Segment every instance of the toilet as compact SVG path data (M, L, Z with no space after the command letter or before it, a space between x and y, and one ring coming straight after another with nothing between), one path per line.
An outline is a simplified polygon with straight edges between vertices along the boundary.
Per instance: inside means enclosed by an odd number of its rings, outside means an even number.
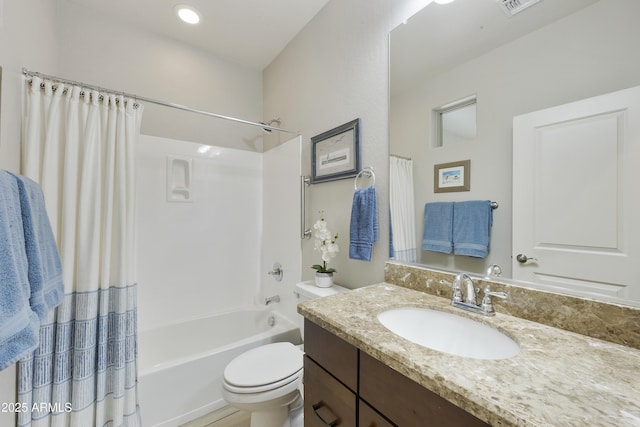
M236 357L226 366L223 376L223 397L229 405L238 409L251 412L251 427L302 427L303 423L302 377L303 373L303 350L289 342L277 342L254 348ZM322 297L345 291L348 289L335 285L329 288L318 288L310 281L296 284L295 292L299 302ZM301 326L303 323L302 315L298 317Z

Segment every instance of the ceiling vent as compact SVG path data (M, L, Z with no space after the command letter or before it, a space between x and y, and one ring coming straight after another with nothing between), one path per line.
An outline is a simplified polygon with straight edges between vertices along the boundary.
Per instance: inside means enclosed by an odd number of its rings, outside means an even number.
M513 16L531 6L539 2L541 0L496 0L499 6L507 16Z

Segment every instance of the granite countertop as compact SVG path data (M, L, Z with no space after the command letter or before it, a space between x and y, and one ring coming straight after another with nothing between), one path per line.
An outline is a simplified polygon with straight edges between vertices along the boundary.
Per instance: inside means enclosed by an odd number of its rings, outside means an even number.
M315 300L303 302L297 306L300 314L479 418L495 426L640 426L640 350L616 344L499 313L494 317L487 317L452 307L447 299L386 283L382 283ZM457 314L493 326L519 343L522 352L513 358L500 360L479 360L450 355L426 348L399 337L384 327L376 318L377 314L388 309L402 306L427 307Z

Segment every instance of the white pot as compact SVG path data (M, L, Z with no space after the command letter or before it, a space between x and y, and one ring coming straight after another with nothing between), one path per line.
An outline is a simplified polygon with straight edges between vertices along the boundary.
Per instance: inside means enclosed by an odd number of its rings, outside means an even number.
M327 288L332 286L333 284L333 273L328 273L316 272L315 279L315 285L322 288Z

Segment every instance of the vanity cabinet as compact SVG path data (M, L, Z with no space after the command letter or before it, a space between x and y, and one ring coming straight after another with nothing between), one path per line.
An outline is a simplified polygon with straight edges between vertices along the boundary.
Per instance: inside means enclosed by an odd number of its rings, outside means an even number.
M440 427L455 426L465 427L488 426L486 423L461 409L415 382L397 372L343 340L310 321L305 319L305 360L304 383L305 427L342 426L349 427L436 426Z
M304 399L305 427L348 426L356 426L357 408L358 351L355 347L311 322L305 319L305 347L304 368Z
M363 400L359 400L358 405L358 413L359 417L358 424L359 427L393 427L394 425L381 415L375 410L365 402Z

